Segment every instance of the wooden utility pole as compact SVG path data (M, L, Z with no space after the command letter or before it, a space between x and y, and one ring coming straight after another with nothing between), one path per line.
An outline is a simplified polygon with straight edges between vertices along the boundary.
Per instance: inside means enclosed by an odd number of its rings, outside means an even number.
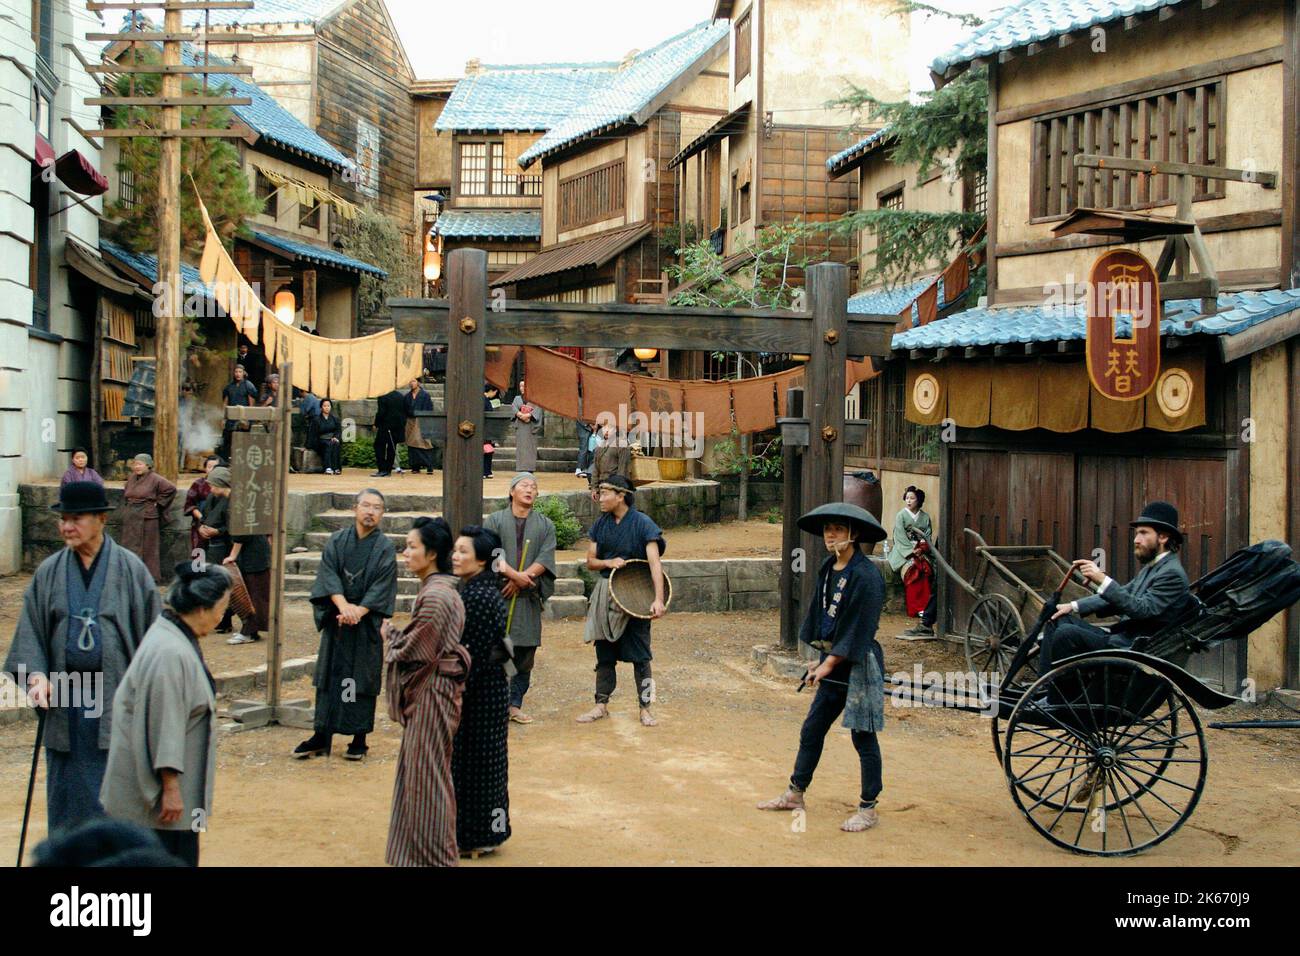
M160 139L158 178L157 322L153 452L157 472L175 482L179 471L178 445L181 335L184 295L181 273L181 141L183 137L239 137L238 130L201 128L182 129L182 110L185 105L250 105L251 98L183 95L183 80L186 75L252 73L251 67L240 65L209 65L205 47L210 34L202 33L205 50L202 64L184 65L183 46L199 39L199 34L184 32L182 12L216 9L253 9L253 0L165 0L161 2L87 2L89 11L163 9L165 26L161 33L132 30L114 34L92 33L86 38L93 42L130 42L133 49L138 41L162 44L162 66L108 63L87 67L92 74L161 75L161 96L107 96L87 98L87 105L159 108L161 123L155 127L127 127L87 131L90 137L155 137ZM253 40L245 35L219 34L222 43Z

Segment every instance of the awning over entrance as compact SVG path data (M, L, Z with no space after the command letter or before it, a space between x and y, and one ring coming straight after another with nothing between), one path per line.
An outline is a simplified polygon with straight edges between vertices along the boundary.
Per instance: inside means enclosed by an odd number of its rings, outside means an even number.
M741 129L751 107L751 101L746 101L693 140L669 161L669 168L674 168L692 156L703 150L714 141Z
M544 251L491 283L495 287L584 267L601 267L623 251L650 234L652 227L650 223L643 223L612 231L589 239L578 240Z

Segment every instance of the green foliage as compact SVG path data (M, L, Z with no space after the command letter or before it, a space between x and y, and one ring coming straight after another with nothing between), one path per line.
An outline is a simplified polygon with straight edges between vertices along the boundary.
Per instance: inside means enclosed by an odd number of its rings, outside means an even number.
M374 439L368 436L358 435L354 441L342 443L340 460L342 465L346 467L374 468L377 462L374 447ZM403 444L398 444L397 464L403 468L408 467L409 461L408 448Z
M181 138L181 239L183 249L199 250L206 234L194 190L196 185L217 231L229 243L245 218L262 212L262 204L253 193L241 165L238 149L226 138ZM124 206L119 199L111 204L106 214L116 221L114 240L135 251L155 253L158 246L158 212L160 139L148 137L126 137L118 140L120 147L116 169L134 174L135 204ZM116 109L108 123L114 128L137 127L161 129L161 107L126 107ZM227 107L183 107L181 124L186 127L228 128L233 116ZM115 81L113 95L159 96L162 77L152 74L135 74L133 90L128 75ZM161 60L160 52L151 47L140 49L139 64L152 66ZM182 85L184 95L204 93L201 81L187 78ZM226 93L228 86L208 86L208 95Z
M884 100L851 82L845 95L828 103L828 107L852 110L859 128L890 126L887 158L897 166L916 166L921 180L937 167L950 189L961 189L963 180L986 172L988 141L987 132L988 72L985 67L971 67L937 90L922 91L916 99ZM892 286L910 279L936 261L946 261L959 246L975 232L985 215L973 212L927 212L893 209L852 211L831 225L836 232L849 235L864 230L875 233L877 240L873 263L864 260L860 280L863 287ZM952 14L917 0L906 0L894 11L901 15L916 11L957 20L967 27L980 24L978 16ZM971 299L983 293L985 277L983 266L971 275Z
M408 254L406 238L396 220L370 207L359 206L354 220L343 222L340 237L343 251L351 256L384 269L389 274L385 280L369 274L361 275L358 297L358 322L363 324L369 319L384 312L387 298L415 294L419 287L419 258Z
M675 223L664 228L659 239L661 247L668 254L675 255L685 246L698 242L700 238L698 226L693 222L688 221L683 223Z
M774 507L768 510L764 516L768 524L779 524L783 522L783 513L780 508Z
M567 550L582 536L583 530L582 525L570 509L563 498L555 496L542 496L535 501L534 508L537 512L549 518L555 526L558 550Z
M748 466L748 472L753 477L764 479L781 479L783 475L783 464L781 450L781 439L778 435L765 442L758 442L754 435L749 456L741 453L739 442L739 434L733 431L730 437L717 443L714 448L719 473L738 475Z
M686 307L745 307L783 309L794 308L803 291L790 282L792 270L801 270L825 257L811 258L800 254L798 249L810 234L820 228L795 219L793 223L765 225L741 251L753 258L744 267L728 274L723 267L724 257L713 252L706 240L687 245L680 250L683 261L681 266L670 264L667 270L676 285L690 284L690 288L673 296L669 304Z

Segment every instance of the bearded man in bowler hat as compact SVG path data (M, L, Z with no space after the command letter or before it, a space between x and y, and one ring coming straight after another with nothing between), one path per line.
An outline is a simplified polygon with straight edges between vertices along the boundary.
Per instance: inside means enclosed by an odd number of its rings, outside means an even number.
M1130 525L1134 530L1133 551L1142 568L1128 585L1120 585L1091 560L1075 561L1075 567L1092 583L1099 586L1096 594L1074 601L1057 605L1052 621L1041 640L1039 672L1044 674L1058 661L1087 651L1130 647L1137 637L1152 634L1159 630L1170 616L1181 609L1189 594L1189 580L1178 554L1183 538L1178 526L1178 510L1168 502L1152 501ZM1104 629L1080 619L1089 614L1121 615L1117 622Z

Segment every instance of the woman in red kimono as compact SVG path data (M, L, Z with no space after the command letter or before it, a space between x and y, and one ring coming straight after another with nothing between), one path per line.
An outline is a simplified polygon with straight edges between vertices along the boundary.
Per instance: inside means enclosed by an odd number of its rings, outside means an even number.
M409 533L403 555L409 569L421 579L410 622L400 629L385 621L382 632L387 645L386 685L390 717L404 726L396 773L386 860L392 866L454 866L458 864L455 793L451 764L453 742L460 720L464 684L471 657L458 639L465 622L465 609L449 573L452 539L449 527L444 519L418 518Z

